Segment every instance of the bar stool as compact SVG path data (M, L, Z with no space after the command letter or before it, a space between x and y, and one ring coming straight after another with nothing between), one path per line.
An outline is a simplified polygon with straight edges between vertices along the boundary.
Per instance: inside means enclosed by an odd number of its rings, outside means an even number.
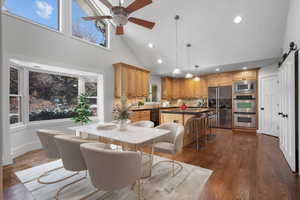
M216 137L216 133L215 135L212 131L214 127L215 129L216 125L216 111L211 111L207 114L208 120L208 130L209 128L208 140L213 139L213 137Z
M198 152L199 150L199 140L204 139L204 145L206 142L206 134L208 126L208 118L204 115L205 116L195 117L194 117L188 120L187 123L186 128L187 126L187 133L189 134L193 134L196 141L196 148Z

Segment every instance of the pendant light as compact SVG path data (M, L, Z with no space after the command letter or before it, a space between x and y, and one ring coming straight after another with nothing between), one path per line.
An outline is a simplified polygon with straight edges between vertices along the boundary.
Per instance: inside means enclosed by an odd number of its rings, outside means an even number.
M194 81L200 81L200 78L198 74L196 77L195 75ZM197 65L195 65L195 68L198 69L200 67Z
M176 64L175 68L173 72L173 74L180 74L181 72L181 71L178 67L178 21L180 18L180 16L178 15L175 16L176 26Z
M191 65L191 57L190 52L191 44L187 44L186 47L187 45L187 64L189 68ZM190 79L188 78L193 78L193 74L189 73L187 73L185 77L185 78Z

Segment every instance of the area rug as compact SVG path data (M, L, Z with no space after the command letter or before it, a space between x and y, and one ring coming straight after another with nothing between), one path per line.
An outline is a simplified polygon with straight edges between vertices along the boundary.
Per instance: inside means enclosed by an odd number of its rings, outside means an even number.
M152 177L143 180L143 198L149 200L198 200L203 187L212 173L211 170L183 163L183 170L173 178L171 174L171 163L162 163L153 168ZM56 168L63 165L62 164L61 160L59 160L21 171L15 173L17 176L36 200L53 200L57 191L65 185L80 178L85 176L84 172L71 178L59 183L48 185L39 184L35 179L47 170ZM88 176L88 178L81 181L71 186L62 192L60 198L62 200L76 200L96 190L93 186ZM136 192L132 190L132 186L127 188L109 193L101 191L90 197L88 200L134 200L138 198ZM56 180L67 176L73 173L61 169L43 178L44 181ZM154 155L154 163L165 159Z

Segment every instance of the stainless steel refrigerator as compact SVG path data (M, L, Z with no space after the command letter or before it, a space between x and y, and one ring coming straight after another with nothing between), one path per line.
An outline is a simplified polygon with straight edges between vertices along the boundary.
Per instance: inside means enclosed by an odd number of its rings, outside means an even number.
M225 128L229 129L232 128L232 86L223 86L219 87L209 87L208 90L208 100L209 108L211 108L216 110L215 122L213 126L217 128Z

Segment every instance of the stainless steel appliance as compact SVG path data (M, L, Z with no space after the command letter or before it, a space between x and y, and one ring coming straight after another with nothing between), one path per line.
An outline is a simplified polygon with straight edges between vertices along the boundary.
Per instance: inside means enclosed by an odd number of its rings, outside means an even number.
M232 86L223 86L219 87L209 87L208 90L208 102L209 108L212 108L216 110L216 122L214 127L221 128L228 128L228 129L232 128Z
M233 108L234 112L241 112L252 113L256 113L256 99L255 94L249 94L245 95L235 94L234 97Z
M238 128L255 128L256 126L256 114L254 113L234 113L234 126Z
M246 81L242 81L236 82L234 84L234 92L237 93L254 93L256 90L256 80L244 80Z

